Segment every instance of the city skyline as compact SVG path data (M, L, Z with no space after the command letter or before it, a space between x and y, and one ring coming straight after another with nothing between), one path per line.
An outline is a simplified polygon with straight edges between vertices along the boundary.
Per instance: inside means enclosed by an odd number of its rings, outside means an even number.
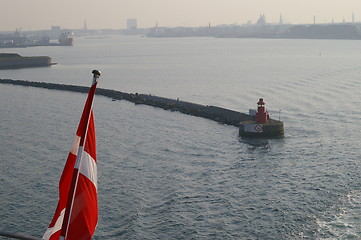
M332 2L324 0L313 1L309 0L300 1L292 0L276 0L272 1L264 0L251 1L239 0L198 0L194 1L186 0L155 0L151 1L143 0L79 0L75 1L33 0L28 1L16 0L2 0L2 12L0 24L0 31L12 31L16 29L31 30L37 30L50 29L52 25L70 29L78 29L83 28L85 20L89 29L125 29L127 19L137 19L138 28L145 28L154 27L157 22L159 26L174 27L181 26L192 27L212 25L231 24L245 24L249 22L255 23L261 14L265 14L267 23L278 23L281 15L284 23L301 24L320 23L361 21L361 1L355 0L336 0Z

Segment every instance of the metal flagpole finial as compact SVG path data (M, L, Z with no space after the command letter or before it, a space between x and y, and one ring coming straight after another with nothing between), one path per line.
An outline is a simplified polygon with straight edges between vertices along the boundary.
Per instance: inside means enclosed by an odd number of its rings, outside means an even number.
M98 82L98 78L100 77L101 73L101 72L97 70L94 70L92 71L93 75L93 84L94 84Z

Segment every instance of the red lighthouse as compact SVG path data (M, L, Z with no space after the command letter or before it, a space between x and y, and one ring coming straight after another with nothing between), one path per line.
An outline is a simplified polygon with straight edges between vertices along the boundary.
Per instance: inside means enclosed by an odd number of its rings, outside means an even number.
M264 105L265 105L265 101L264 103L263 98L260 98L257 104L258 106L257 112L256 115L256 123L267 123L268 119L269 119L269 115Z
M247 120L240 122L239 132L240 136L244 137L267 138L280 138L284 136L284 126L283 122L271 119L265 107L265 103L261 97L257 103L258 107L257 112L254 110L250 111L249 117L255 116L255 120Z

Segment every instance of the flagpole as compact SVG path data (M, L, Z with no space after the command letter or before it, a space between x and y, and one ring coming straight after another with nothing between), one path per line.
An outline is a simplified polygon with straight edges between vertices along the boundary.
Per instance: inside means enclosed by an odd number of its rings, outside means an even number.
M93 100L98 80L101 74L99 70L92 70L93 78L92 85L90 89L88 97L90 101L90 106L88 106L88 109L83 109L86 114L86 125L82 131L79 147L75 164L69 192L64 218L61 229L60 239L65 240L67 236L70 222L73 205L74 202L75 192L78 183L79 173L79 167L81 163L81 157L83 149L85 145L90 116L92 110ZM88 99L87 102L88 104Z

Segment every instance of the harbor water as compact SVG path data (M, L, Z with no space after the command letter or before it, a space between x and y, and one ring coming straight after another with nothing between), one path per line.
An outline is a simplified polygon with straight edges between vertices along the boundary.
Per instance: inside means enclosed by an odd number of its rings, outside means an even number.
M93 239L357 239L361 238L360 138L361 46L360 41L344 40L231 39L207 38L149 38L138 36L102 36L76 38L73 47L40 47L16 49L2 49L2 52L15 52L25 56L48 55L58 64L50 67L0 71L0 78L90 86L93 68L102 71L98 87L133 93L143 93L221 107L243 112L256 107L257 99L263 96L272 118L285 122L285 137L281 139L261 139L255 140L240 138L236 127L219 124L213 121L143 105L137 105L124 101L113 101L107 97L96 96L94 103L95 124L97 128L99 220ZM39 237L44 233L55 211L58 195L58 182L79 121L86 94L0 84L0 231L24 233Z

